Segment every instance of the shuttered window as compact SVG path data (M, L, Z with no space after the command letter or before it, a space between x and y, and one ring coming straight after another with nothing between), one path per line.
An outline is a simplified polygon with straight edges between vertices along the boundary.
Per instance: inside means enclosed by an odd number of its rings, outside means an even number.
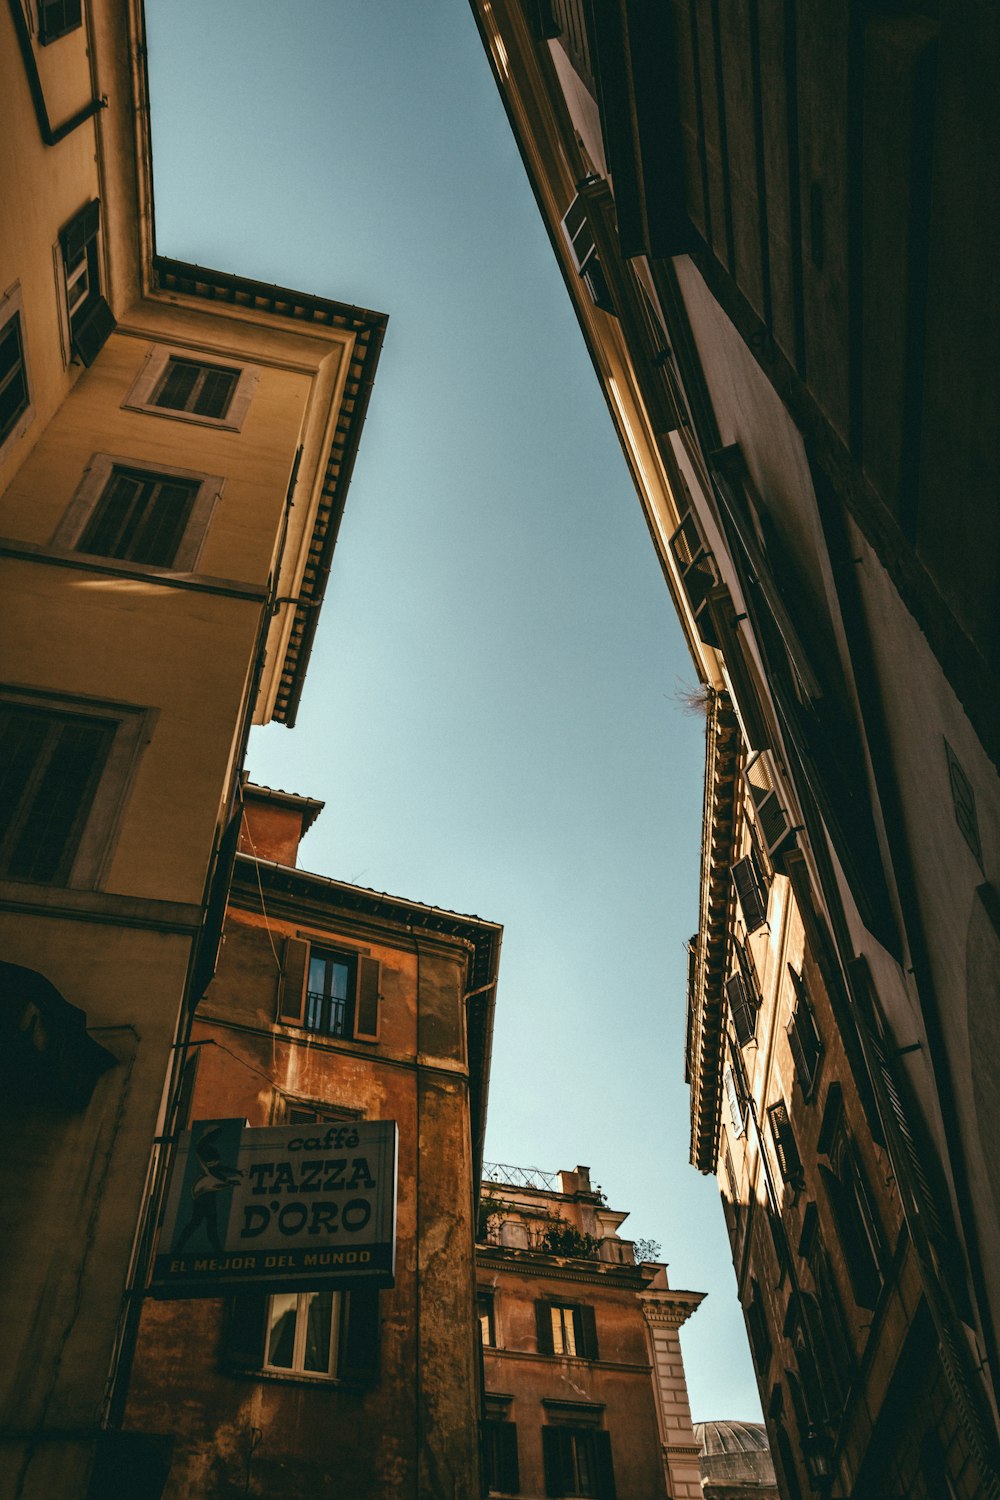
M546 1493L550 1497L595 1497L599 1500L615 1500L616 1494L613 1470L610 1435L601 1429L551 1425L542 1427L543 1453Z
M278 1019L325 1036L374 1042L378 1040L380 1027L380 967L379 962L364 955L323 947L308 940L288 938L285 942L278 1000Z
M520 1492L519 1468L516 1423L505 1420L486 1420L481 1425L481 1445L484 1483L488 1494L515 1495Z
M477 1316L480 1328L480 1334L481 1342L484 1347L495 1347L496 1342L494 1306L494 1297L492 1292L488 1291L477 1292Z
M752 851L748 856L736 862L730 870L747 933L752 933L766 924L768 893L767 884L756 855Z
M747 977L741 973L731 976L725 987L731 1015L739 1044L744 1047L755 1037L759 999L755 988Z
M117 730L117 721L91 716L57 712L20 704L0 704L0 874L9 879L62 884L68 881L95 794Z
M793 1183L801 1179L802 1165L791 1121L784 1101L779 1101L769 1107L768 1112L769 1125L782 1179L786 1182Z
M60 239L71 350L73 355L85 365L90 365L116 325L113 313L101 290L100 261L98 253L98 238L100 227L100 202L95 199L88 203L60 232Z
M599 259L593 232L588 216L587 203L581 195L574 199L562 222L564 234L571 250L578 273L586 286L592 302L604 311L615 314L616 310L603 268Z
M595 1360L599 1358L595 1314L593 1307L587 1304L558 1303L547 1300L541 1300L535 1303L538 1353Z
M82 0L38 0L39 42L44 45L49 43L82 25Z
M151 403L159 407L217 419L226 415L240 376L240 370L170 357Z

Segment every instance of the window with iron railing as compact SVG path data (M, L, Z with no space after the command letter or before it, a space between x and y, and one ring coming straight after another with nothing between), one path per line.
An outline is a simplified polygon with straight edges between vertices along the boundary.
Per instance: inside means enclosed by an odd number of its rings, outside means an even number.
M329 1036L343 1037L353 1034L353 1017L351 999L353 992L353 960L345 955L323 950L313 946L310 950L304 1024L307 1029Z

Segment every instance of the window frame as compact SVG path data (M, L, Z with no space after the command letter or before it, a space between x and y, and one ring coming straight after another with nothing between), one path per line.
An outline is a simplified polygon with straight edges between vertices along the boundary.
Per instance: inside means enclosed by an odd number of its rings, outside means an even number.
M16 415L6 437L0 438L0 464L4 461L13 445L26 431L34 419L35 412L28 355L23 302L20 282L16 282L0 299L0 335L8 324L17 319L19 327L20 365L26 396L26 406Z
M62 226L52 251L58 291L58 304L65 366L78 362L85 366L91 365L117 324L104 292L106 281L103 250L103 219L100 199L91 199ZM71 287L79 277L67 260L67 240L82 220L86 226L88 219L93 223L93 233L87 233L81 244L82 263L80 269L87 272L87 294L77 303L71 303ZM82 337L94 318L103 324L98 342L91 348Z
M495 1349L499 1347L497 1339L496 1308L496 1294L491 1288L477 1287L476 1292L476 1311L482 1349Z
M107 453L94 453L66 511L52 538L52 549L76 552L81 556L102 557L107 555L81 551L80 542L94 513L104 498L117 470L148 474L154 480L192 482L197 485L193 502L171 564L156 564L112 558L107 560L154 574L171 573L191 574L196 570L225 481L223 476L207 474Z
M308 1335L308 1299L322 1294L322 1290L272 1294L267 1297L265 1307L264 1352L262 1372L272 1376L329 1382L336 1381L342 1360L342 1341L349 1313L344 1301L344 1292L335 1289L331 1290L328 1367L326 1371L307 1369L304 1362L305 1348ZM276 1297L295 1297L295 1322L293 1336L293 1363L289 1366L269 1363L269 1348L272 1330L272 1319Z
M122 402L122 409L232 432L241 431L254 396L261 372L259 366L247 363L235 357L220 356L195 347L187 348L175 345L152 345L147 353L143 365ZM236 372L237 380L224 417L213 417L156 404L156 397L166 380L171 360L179 360L204 367Z
M89 804L82 814L82 825L65 873L57 880L22 880L0 871L0 888L100 889L110 866L124 812L143 750L150 741L158 710L100 700L47 693L38 690L0 683L0 705L24 706L57 719L91 717L114 725L114 732L89 796Z

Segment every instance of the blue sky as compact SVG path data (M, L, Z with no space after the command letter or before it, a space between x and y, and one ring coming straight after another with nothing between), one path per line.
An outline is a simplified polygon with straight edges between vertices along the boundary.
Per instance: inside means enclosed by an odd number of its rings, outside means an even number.
M632 1211L622 1233L659 1239L673 1285L710 1293L682 1336L694 1417L760 1418L716 1185L688 1166L688 1098L682 1081L687 937L696 929L703 725L678 699L694 676L637 500L465 0L147 0L158 249L165 254L384 311L391 317L296 730L255 730L248 763L253 779L325 799L327 808L303 847L302 864L319 872L504 923L486 1157L551 1170L586 1163L614 1206Z

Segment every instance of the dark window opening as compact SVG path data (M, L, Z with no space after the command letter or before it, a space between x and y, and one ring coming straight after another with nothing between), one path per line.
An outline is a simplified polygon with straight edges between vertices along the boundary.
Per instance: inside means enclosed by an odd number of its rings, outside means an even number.
M802 978L789 963L788 969L796 995L795 1006L786 1031L798 1079L804 1096L809 1099L813 1091L823 1047L806 987Z
M39 31L39 41L43 46L49 43L82 25L82 0L39 0L38 9Z
M158 407L216 419L225 417L239 380L240 371L171 357L151 403Z
M615 1490L611 1453L610 1435L602 1429L551 1425L542 1428L546 1495L552 1497L594 1497L598 1500L614 1500Z
M76 545L77 551L154 566L169 567L175 559L191 515L200 485L198 481L184 480L116 466Z
M58 884L67 883L96 790L117 729L116 722L85 715L65 714L10 702L0 706L0 875L9 879Z
M29 396L22 338L20 316L16 312L0 330L0 446L11 434L29 405Z
M488 1494L517 1495L520 1490L516 1423L500 1419L487 1419L481 1425L480 1433L484 1483Z

